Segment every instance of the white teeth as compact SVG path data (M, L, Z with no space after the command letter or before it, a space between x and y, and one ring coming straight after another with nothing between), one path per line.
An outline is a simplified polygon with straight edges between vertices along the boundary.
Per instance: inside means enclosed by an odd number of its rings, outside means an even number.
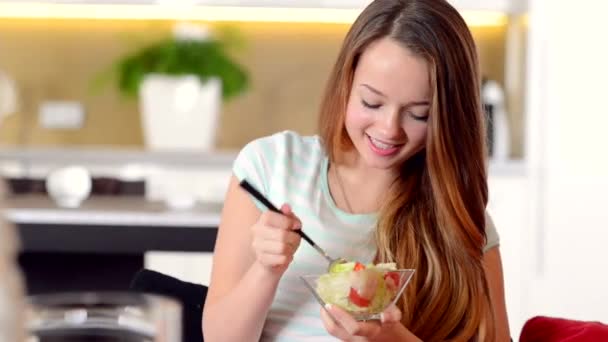
M384 149L385 150L390 149L396 147L396 145L393 145L382 142L372 137L370 137L370 139L374 146L380 149Z

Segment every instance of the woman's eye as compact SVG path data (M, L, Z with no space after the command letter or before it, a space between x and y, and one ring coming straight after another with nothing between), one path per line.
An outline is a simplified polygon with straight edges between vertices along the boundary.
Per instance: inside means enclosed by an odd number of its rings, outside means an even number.
M428 114L426 115L417 115L411 112L408 112L408 115L412 117L413 119L418 121L427 122L428 120Z
M377 109L381 107L381 104L373 104L369 103L364 100L361 100L361 101L363 105L364 106L371 109Z

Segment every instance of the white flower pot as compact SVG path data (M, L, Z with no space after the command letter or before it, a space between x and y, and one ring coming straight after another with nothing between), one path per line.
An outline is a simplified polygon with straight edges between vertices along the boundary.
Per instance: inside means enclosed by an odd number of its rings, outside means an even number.
M195 76L172 76L153 74L146 77L140 89L140 102L144 140L147 148L153 150L176 150L183 149L204 151L213 149L215 145L216 134L218 127L218 118L222 100L221 81L216 78L212 78L203 83Z

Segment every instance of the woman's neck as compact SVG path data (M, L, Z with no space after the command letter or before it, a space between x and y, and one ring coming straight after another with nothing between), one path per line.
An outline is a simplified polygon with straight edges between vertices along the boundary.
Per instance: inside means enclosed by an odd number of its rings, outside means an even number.
M357 158L347 155L338 162L331 163L329 167L328 177L331 194L337 206L342 210L356 214L366 214L378 212L382 204L382 200L398 175L398 173L380 169L370 168L366 166Z

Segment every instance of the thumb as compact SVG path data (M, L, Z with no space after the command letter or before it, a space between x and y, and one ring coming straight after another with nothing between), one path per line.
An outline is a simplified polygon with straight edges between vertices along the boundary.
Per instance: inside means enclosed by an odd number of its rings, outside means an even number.
M393 323L397 323L401 321L402 315L401 311L397 307L394 303L381 313L381 322L384 324Z
M291 207L289 204L283 204L280 209L280 210L284 215L288 216L292 216L293 214Z

